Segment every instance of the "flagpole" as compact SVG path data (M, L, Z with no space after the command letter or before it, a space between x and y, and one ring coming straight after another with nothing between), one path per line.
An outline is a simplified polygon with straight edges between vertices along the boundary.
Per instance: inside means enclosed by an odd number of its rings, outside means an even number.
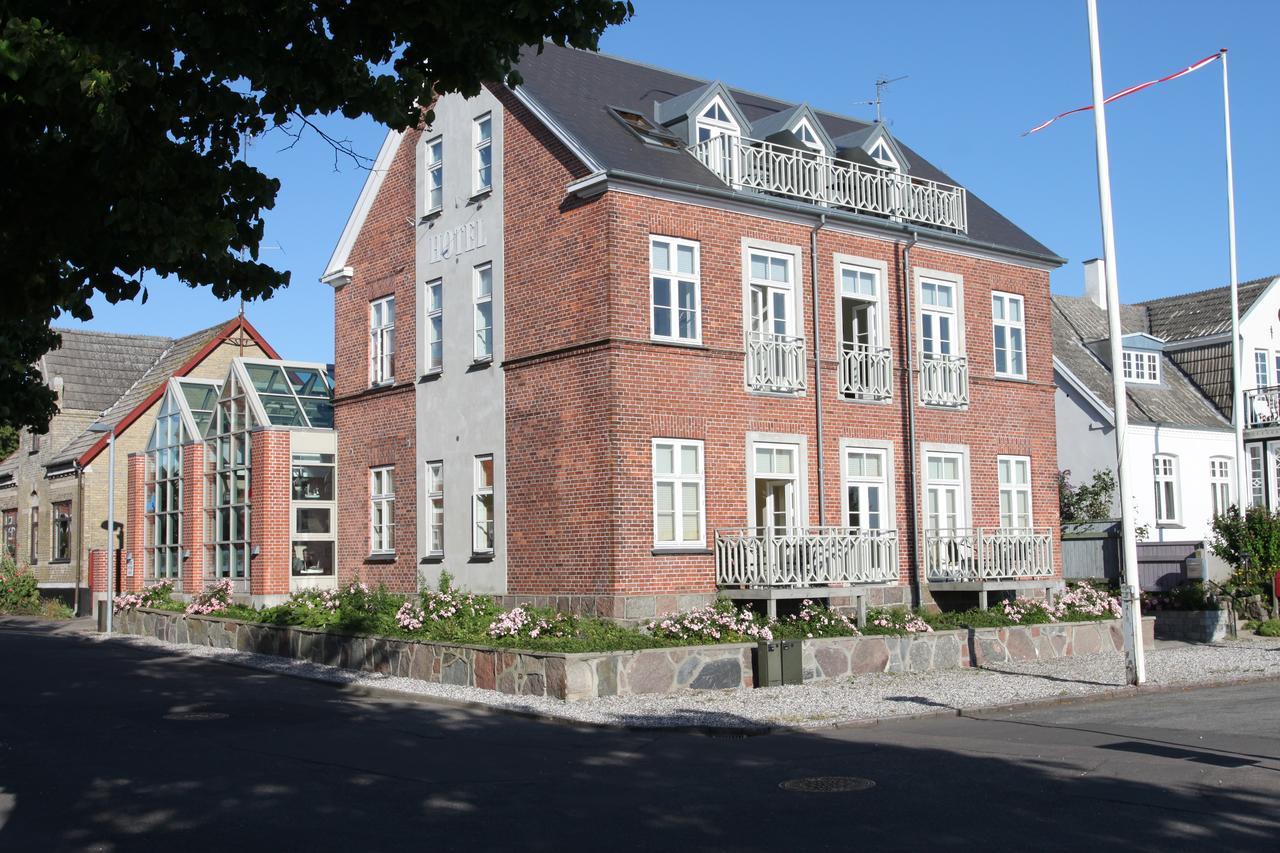
M1122 586L1123 626L1127 681L1134 686L1146 681L1141 617L1138 593L1136 542L1130 479L1127 462L1126 441L1128 427L1127 400L1123 370L1122 334L1119 309L1118 280L1111 197L1111 187L1096 0L1086 0L1088 16L1100 211L1101 215L1114 406L1116 452L1122 535L1123 570L1124 574Z
M1236 493L1237 505L1243 514L1246 507L1246 497L1250 476L1244 445L1245 410L1242 383L1242 351L1239 326L1239 309L1233 164L1227 60L1227 49L1223 48L1220 52L1222 72L1226 160L1226 174L1228 213L1228 226L1232 355L1232 419L1235 437L1237 466L1236 475Z

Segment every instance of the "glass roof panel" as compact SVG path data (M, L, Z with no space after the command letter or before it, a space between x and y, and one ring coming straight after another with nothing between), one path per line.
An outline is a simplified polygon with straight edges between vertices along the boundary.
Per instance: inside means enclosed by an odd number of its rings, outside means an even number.
M295 392L300 396L321 397L327 398L331 395L320 371L310 368L291 366L286 366L286 372Z
M271 424L283 426L308 426L307 422L303 415L295 398L291 395L261 394L260 399L264 409Z
M330 402L314 398L302 398L300 402L312 427L320 428L333 428L333 408Z
M179 383L191 412L209 412L214 408L219 392L219 386L200 382L179 381Z
M280 368L274 365L246 364L245 369L254 387L257 391L265 393L284 394L290 393L290 388Z

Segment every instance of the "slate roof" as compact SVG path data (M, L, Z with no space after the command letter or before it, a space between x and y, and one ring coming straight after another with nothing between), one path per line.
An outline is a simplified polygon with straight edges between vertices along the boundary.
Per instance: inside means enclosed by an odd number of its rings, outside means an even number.
M106 407L104 412L94 423L119 424L152 393L223 332L231 321L223 321L218 324L175 340L166 338L154 339L164 342L165 346L140 370L136 372L131 383ZM53 467L74 461L98 441L102 435L86 430L67 443L46 465Z
M1111 370L1085 344L1108 338L1106 313L1086 297L1052 296L1052 326L1054 356L1095 396L1111 408L1113 403ZM1129 423L1155 423L1219 429L1230 429L1230 423L1167 355L1162 355L1161 385L1128 384ZM1152 335L1145 306L1124 304L1121 308L1121 330L1125 334L1146 332Z
M62 341L59 348L48 353L43 360L43 373L47 381L59 376L63 378L62 408L100 412L112 404L140 377L173 342L167 337L120 334L70 329L53 329L61 335Z
M1146 310L1151 333L1167 341L1178 341L1227 333L1230 329L1230 286L1225 286L1197 292L1166 297L1140 303ZM1276 277L1270 276L1238 284L1240 315L1244 315Z
M606 171L621 174L629 173L723 191L725 185L688 153L645 144L608 113L611 106L653 116L655 103L677 98L707 85L707 81L594 52L558 47L547 42L541 54L530 48L517 66L524 80L520 91L532 100ZM1035 256L1051 263L1063 263L1057 255L986 204L970 190L968 194L968 236L952 235L954 239L987 244ZM751 125L796 105L732 88L730 93ZM830 138L836 139L872 126L867 122L817 110L813 111ZM900 146L911 161L911 175L925 179L960 184L898 140Z

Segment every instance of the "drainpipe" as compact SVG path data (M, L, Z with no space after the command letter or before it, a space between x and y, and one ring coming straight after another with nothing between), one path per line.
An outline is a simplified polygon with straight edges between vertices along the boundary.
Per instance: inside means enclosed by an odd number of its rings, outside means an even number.
M914 331L914 318L912 306L910 251L918 241L918 231L910 229L910 242L903 244L902 259L902 287L905 316L903 321L905 354L903 361L906 369L907 391L905 405L908 431L907 452L907 468L910 485L911 501L911 510L908 516L911 529L913 606L920 607L924 602L924 590L922 559L923 554L921 509L916 430L916 405Z
M77 459L75 463L75 470L77 485L76 511L77 517L76 552L76 570L72 607L74 618L79 616L81 573L87 560L87 551L84 547L84 475L82 467Z
M814 361L817 457L818 495L819 527L824 526L826 522L825 509L825 450L824 437L823 398L820 361L822 352L819 316L819 284L817 234L825 225L827 217L825 213L820 215L818 222L811 232L811 309L814 333Z

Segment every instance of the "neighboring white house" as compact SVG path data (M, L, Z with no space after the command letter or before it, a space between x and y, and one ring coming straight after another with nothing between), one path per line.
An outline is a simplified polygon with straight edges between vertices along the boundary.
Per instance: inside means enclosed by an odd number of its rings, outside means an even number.
M1138 524L1147 528L1146 542L1195 542L1210 539L1213 515L1235 502L1235 448L1231 423L1230 304L1228 287L1121 306L1125 377L1129 407L1128 448ZM1087 481L1099 469L1115 467L1110 358L1102 261L1085 262L1085 297L1055 296L1053 320L1059 468L1070 470L1072 483ZM1246 390L1246 448L1251 458L1250 499L1280 509L1280 334L1280 278L1265 278L1239 285L1242 337L1248 358L1242 381Z

